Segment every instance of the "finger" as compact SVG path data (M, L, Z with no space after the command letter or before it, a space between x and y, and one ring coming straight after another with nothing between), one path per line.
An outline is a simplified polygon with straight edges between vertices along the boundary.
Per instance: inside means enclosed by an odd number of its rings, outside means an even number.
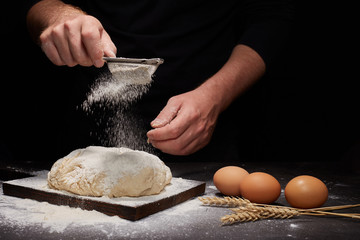
M74 60L70 51L68 41L66 35L65 36L64 25L62 24L59 25L54 27L51 32L51 36L53 40L55 46L61 59L65 65L71 66L75 66L77 64Z
M85 21L82 26L81 33L81 35L82 41L86 49L87 53L92 61L93 65L97 67L101 67L104 65L104 61L102 60L103 54L104 56L101 40L101 36L103 29L100 23L97 24L95 28L94 27L94 21Z
M174 155L187 155L191 154L195 152L204 146L205 145L201 144L197 138L193 138L190 140L186 140L186 136L182 135L181 138L162 141L153 141L151 142L152 146L162 151L162 152Z
M158 128L163 127L171 122L177 115L181 107L181 104L180 104L175 101L171 99L170 99L167 104L164 108L155 119L151 122L151 126L154 128Z
M167 149L171 149L175 152L179 152L184 150L186 146L190 144L197 139L202 137L203 132L198 129L195 124L191 124L190 121L185 121L179 116L174 119L170 124L164 127L151 130L148 134L150 143L155 147L163 151ZM176 127L175 124L182 124L182 127Z
M115 45L112 41L110 37L104 29L102 36L102 42L104 53L105 56L110 57L116 57L116 55L117 49Z
M162 152L174 155L188 155L193 153L199 150L204 147L210 142L213 131L206 132L198 131L199 129L188 128L179 138L161 141L157 141L153 140L151 142L152 146L162 151Z
M176 115L176 116L170 123L162 127L156 128L148 132L147 135L150 141L150 142L155 141L161 141L180 138L179 137L191 126L191 121L189 121L189 119L188 114L184 113L180 113Z
M64 24L65 32L66 37L67 35L67 39L69 47L72 57L76 63L77 64L84 66L89 66L93 65L91 59L88 55L84 46L81 39L81 22L77 20L72 20L74 21L69 21Z
M171 139L173 140L159 141L153 141L151 142L152 146L160 150L165 153L173 155L184 155L184 151L183 147L179 147L178 140L176 139Z
M42 50L52 63L53 63L58 66L60 66L64 65L63 61L61 59L55 46L52 41L48 40L39 40L43 43L41 43L41 48Z

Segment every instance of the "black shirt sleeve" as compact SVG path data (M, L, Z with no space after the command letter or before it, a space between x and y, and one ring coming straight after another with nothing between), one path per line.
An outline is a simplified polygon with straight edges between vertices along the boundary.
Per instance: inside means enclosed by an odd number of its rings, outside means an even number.
M248 0L244 1L240 16L243 16L237 20L242 22L237 25L244 27L239 38L239 44L243 44L248 46L255 50L263 59L268 68L281 51L280 51L284 45L288 37L293 20L294 14L294 6L292 0Z

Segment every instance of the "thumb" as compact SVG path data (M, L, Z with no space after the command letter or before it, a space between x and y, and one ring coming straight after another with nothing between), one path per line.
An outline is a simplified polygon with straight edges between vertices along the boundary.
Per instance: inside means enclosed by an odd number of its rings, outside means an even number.
M171 100L173 99L170 99L167 104L164 108L155 119L151 122L151 126L154 128L158 128L163 127L171 122L177 115L181 107L181 106L180 102L174 101Z
M110 37L105 30L104 30L102 38L102 43L103 47L104 55L108 57L116 57L116 55L117 49L115 45L112 41Z

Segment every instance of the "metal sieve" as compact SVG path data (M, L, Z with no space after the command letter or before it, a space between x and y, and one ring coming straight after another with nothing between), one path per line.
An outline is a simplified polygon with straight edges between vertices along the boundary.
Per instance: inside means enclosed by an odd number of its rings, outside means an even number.
M162 64L165 60L158 58L145 59L131 58L121 58L103 57L103 60L107 62L108 67L114 78L125 83L134 84L149 84L152 80L152 76L155 72L160 64Z

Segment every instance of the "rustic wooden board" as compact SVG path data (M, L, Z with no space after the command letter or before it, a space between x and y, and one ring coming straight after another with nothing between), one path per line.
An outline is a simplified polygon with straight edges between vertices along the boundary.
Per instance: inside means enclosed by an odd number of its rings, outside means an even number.
M33 177L9 181L3 183L3 191L5 195L33 199L39 201L45 201L57 205L66 205L72 207L78 207L87 210L95 210L111 216L116 215L122 218L134 221L166 209L199 195L203 194L205 190L205 183L197 181L178 178L173 178L171 182L160 194L156 195L140 197L124 197L118 198L94 197L80 196L66 192L51 189L47 186L46 173Z

